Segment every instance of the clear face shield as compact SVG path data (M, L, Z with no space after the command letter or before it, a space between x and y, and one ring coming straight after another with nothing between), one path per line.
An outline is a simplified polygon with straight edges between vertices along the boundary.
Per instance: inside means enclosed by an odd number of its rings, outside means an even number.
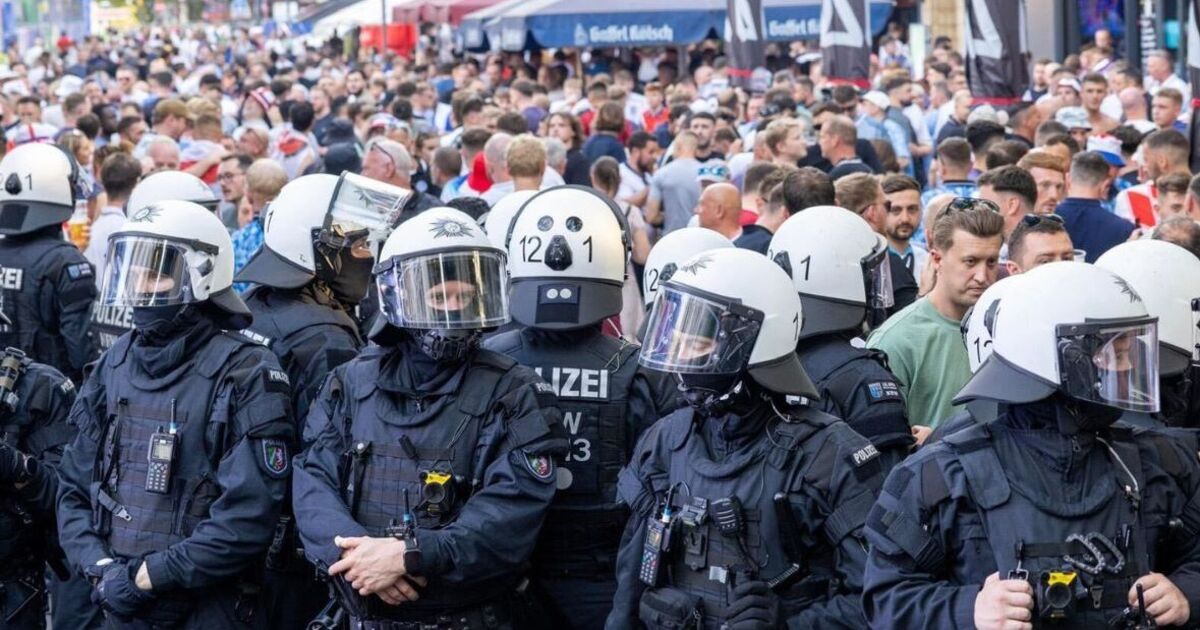
M762 313L714 296L708 297L692 293L670 285L660 287L647 327L645 341L640 358L641 365L663 372L682 374L736 374L747 368L762 322Z
M393 259L380 264L375 271L382 311L393 326L412 329L476 330L496 327L509 321L506 261L503 253L491 251L461 251L457 252L427 254L406 259Z
M331 224L345 226L349 229L367 229L367 241L371 252L378 252L398 220L405 204L413 193L408 190L352 173L344 173L340 177L334 193L329 214Z
M193 295L193 270L201 277L213 271L217 252L212 248L155 237L119 234L111 237L108 258L100 294L101 303L107 306L140 307L167 306L201 301L207 298Z
M1073 398L1136 412L1153 413L1160 411L1157 323L1153 318L1115 323L1064 324L1059 326L1057 332L1058 356L1063 392Z
M894 298L892 277L887 248L883 247L877 252L871 254L862 261L867 300L867 308L872 309L887 309L894 306Z

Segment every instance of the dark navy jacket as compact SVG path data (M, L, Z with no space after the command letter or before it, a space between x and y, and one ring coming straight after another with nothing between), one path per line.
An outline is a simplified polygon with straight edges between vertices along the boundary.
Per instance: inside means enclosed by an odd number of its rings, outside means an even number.
M1130 233L1136 228L1133 224L1109 212L1103 208L1100 201L1070 197L1060 202L1054 211L1065 220L1065 226L1075 248L1086 250L1086 263L1092 263L1108 250L1128 240Z

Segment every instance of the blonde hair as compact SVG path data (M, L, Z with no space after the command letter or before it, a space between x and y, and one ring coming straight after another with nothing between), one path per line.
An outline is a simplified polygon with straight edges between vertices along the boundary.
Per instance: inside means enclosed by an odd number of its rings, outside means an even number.
M529 134L523 134L512 139L505 151L505 160L510 176L515 177L541 177L546 169L546 149L539 139Z

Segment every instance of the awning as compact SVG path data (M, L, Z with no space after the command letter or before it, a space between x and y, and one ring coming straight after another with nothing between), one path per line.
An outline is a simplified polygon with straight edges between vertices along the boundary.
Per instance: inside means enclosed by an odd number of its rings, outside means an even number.
M312 33L319 37L324 37L343 27L378 25L383 23L385 13L390 24L395 8L418 2L420 0L361 0L340 10L311 22Z
M424 22L447 23L454 25L459 25L467 14L498 4L501 0L419 0L412 4L402 7L397 16L398 19L409 22Z
M691 43L722 35L726 22L727 0L613 0L609 2L590 0L509 0L465 16L462 25L465 46L471 50L495 48L512 51L537 48L678 45ZM779 41L815 39L819 37L821 0L762 0L766 40ZM873 0L871 4L871 24L876 33L883 31L893 6L892 0Z

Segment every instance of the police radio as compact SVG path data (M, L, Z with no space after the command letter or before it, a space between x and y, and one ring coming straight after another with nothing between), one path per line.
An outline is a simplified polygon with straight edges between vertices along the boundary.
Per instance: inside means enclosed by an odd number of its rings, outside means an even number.
M674 518L671 506L673 487L667 494L660 518L650 518L647 522L643 552L639 574L640 581L650 586L657 586L662 556L670 550L671 536L674 523Z
M406 487L403 492L405 506L400 525L393 520L386 533L396 539L405 543L404 559L406 568L411 571L411 567L420 564L421 552L416 534L416 528L415 517L410 507L408 490Z
M145 488L148 492L163 494L169 493L171 478L171 471L174 458L177 436L177 430L175 422L175 400L171 400L171 421L167 432L163 432L161 428L150 436L148 452L148 467Z

